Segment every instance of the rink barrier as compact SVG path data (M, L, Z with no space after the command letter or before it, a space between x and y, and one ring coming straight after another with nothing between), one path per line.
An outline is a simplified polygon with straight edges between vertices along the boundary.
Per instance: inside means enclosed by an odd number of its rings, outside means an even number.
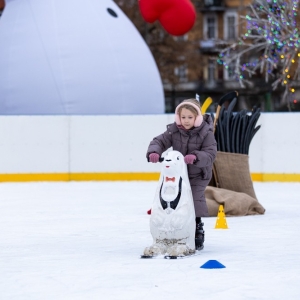
M58 173L48 174L42 173L44 174L0 174L0 182L20 182L43 181L156 181L159 179L160 173L69 173ZM262 182L300 182L300 174L265 174L251 173L251 177L253 181Z
M53 181L120 181L157 180L159 177L161 165L148 163L146 157L146 151L151 140L166 129L166 124L174 123L174 114L164 114L160 115L137 115L53 116L0 116L0 182ZM300 128L300 113L262 113L257 124L261 126L250 145L249 160L250 171L253 181L261 181L300 182L300 140L297 136L297 128Z

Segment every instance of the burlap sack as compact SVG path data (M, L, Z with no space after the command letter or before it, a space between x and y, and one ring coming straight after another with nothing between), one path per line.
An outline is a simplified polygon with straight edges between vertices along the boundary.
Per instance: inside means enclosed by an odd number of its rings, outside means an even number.
M209 213L209 216L216 217L218 213L220 205L223 205L226 216L236 216L257 215L265 213L265 209L258 201L258 200L244 193L236 192L230 190L208 186L205 191L205 195Z
M250 173L249 164L249 156L245 154L230 153L218 151L216 159L214 163L213 170L213 177L209 185L212 186L237 192L244 193L250 196L255 199L257 199L254 189L253 184Z

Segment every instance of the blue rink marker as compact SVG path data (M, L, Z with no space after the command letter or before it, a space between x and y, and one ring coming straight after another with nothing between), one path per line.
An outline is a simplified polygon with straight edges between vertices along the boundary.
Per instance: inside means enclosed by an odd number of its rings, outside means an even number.
M208 261L199 268L209 269L213 269L226 268L225 266L216 260L210 260Z

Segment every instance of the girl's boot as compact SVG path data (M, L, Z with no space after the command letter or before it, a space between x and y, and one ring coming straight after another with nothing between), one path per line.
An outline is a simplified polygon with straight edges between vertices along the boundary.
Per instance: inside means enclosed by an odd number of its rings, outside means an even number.
M195 246L196 250L202 250L204 247L205 232L203 228L204 224L204 223L201 222L201 218L198 218L197 216L196 221L195 239Z

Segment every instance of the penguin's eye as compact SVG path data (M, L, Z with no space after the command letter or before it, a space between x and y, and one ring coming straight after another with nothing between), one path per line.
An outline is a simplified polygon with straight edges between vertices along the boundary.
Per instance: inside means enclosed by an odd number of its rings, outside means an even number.
M116 18L118 17L117 13L112 9L111 8L107 8L108 13L112 16Z
M178 155L177 160L179 160L180 159Z

